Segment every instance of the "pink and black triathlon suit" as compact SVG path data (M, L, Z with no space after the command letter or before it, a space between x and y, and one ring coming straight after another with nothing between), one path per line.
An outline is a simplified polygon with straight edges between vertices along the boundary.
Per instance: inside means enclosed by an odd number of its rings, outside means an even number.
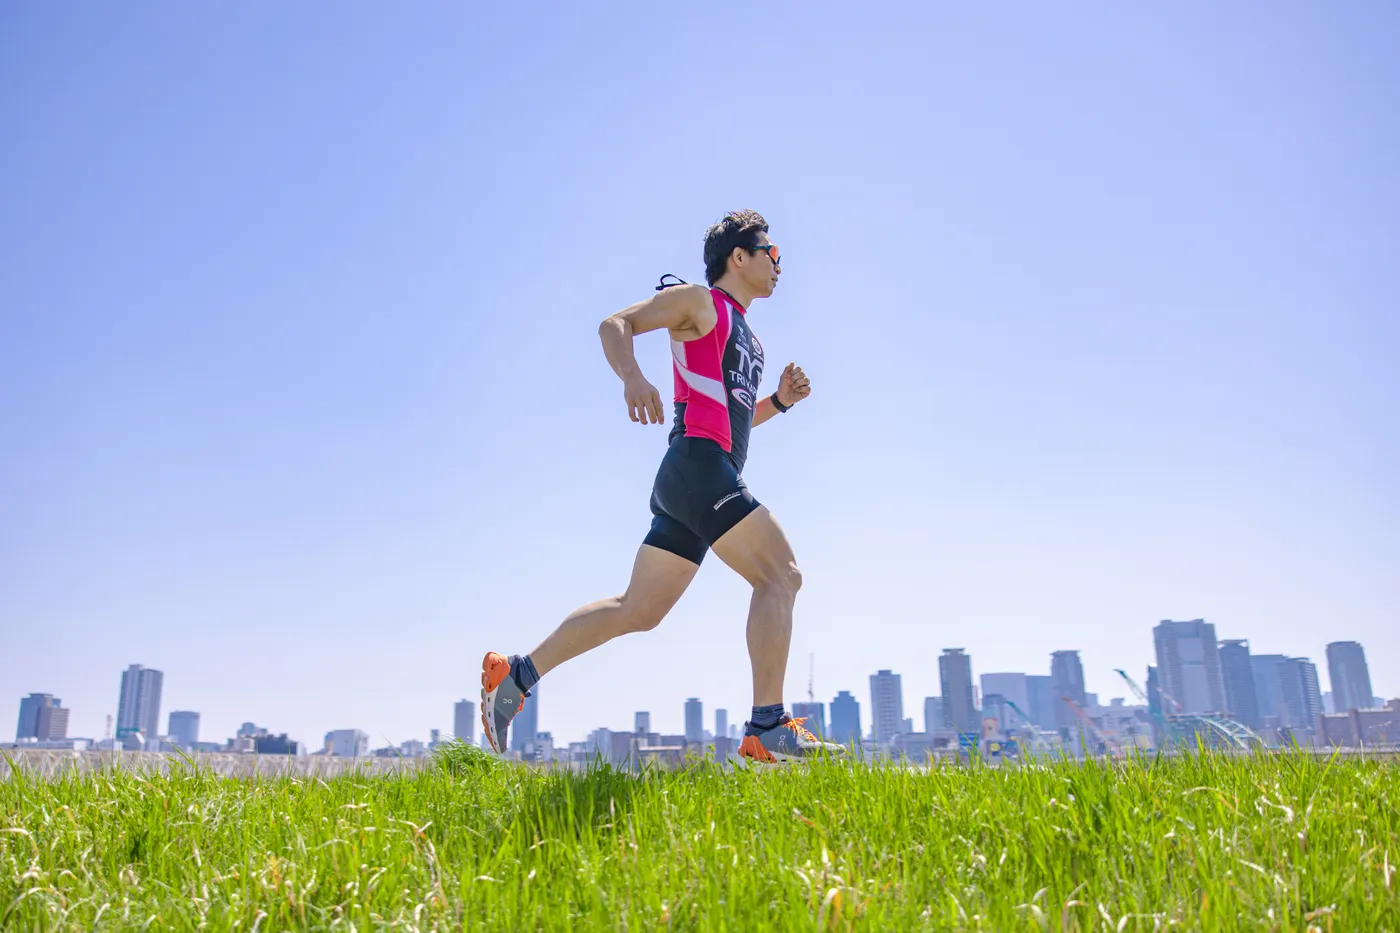
M759 505L741 478L763 367L763 349L748 326L744 308L723 289L710 288L717 316L715 328L700 339L672 342L676 410L667 448L656 477L649 504L654 517L644 543L676 554L699 565L711 545Z

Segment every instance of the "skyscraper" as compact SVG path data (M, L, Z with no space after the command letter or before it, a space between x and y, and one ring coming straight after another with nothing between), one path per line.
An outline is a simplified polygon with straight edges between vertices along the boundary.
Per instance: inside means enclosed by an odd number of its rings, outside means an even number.
M714 736L717 738L727 737L728 731L728 716L727 709L715 709L715 723Z
M1248 640L1225 640L1220 643L1218 651L1222 673L1227 711L1238 721L1253 729L1261 728L1256 689L1251 662Z
M148 669L139 664L132 664L122 675L116 726L116 737L120 739L128 735L139 732L146 741L157 737L163 678L163 674L160 670Z
M888 744L902 729L903 713L901 676L888 670L880 670L869 678L871 697L874 740L877 746Z
M924 702L924 725L925 733L931 736L935 731L947 729L943 711L942 697L925 697Z
M1156 666L1148 665L1145 688L1149 713L1155 716L1164 713L1160 691L1158 671Z
M1027 675L1027 690L1029 706L1024 709L1033 723L1043 729L1053 730L1058 727L1056 709L1062 704L1055 699L1053 679L1050 675Z
M703 741L703 704L699 698L689 698L685 701L684 716L686 741L697 743Z
M537 682L530 690L530 695L524 699L522 707L509 729L509 737L508 741L510 750L521 752L526 761L533 757L539 726L539 700L540 686Z
M69 710L61 706L61 701L50 694L32 693L21 701L15 741L29 740L44 741L65 739L68 725Z
M1030 710L1029 679L1025 673L992 673L979 675L984 707L986 702L985 697L990 694L998 694L1008 701L1015 703L1027 716L1031 715Z
M189 750L198 742L200 718L200 714L195 711L172 711L169 716L167 734L170 742Z
M1282 705L1281 712L1282 724L1295 732L1313 733L1317 730L1322 710L1321 694L1315 665L1307 658L1286 658L1277 668Z
M61 701L47 693L33 693L21 700L16 735L16 742L28 739L47 740L52 729L52 712L44 717L43 711L61 707ZM66 736L66 718L63 723Z
M474 742L475 726L477 719L475 702L466 699L462 699L454 703L453 720L454 725L453 734L455 738L470 745Z
M840 744L861 744L861 723L859 703L849 691L840 691L831 703L831 740Z
M1052 700L1055 713L1055 727L1067 735L1070 730L1078 729L1078 718L1069 704L1065 702L1066 698L1084 708L1087 700L1082 665L1077 650L1053 651L1051 660Z
M41 741L53 741L65 739L67 734L70 710L61 706L59 701L55 700L54 704L40 709L38 714L37 729L37 738Z
M1227 708L1214 625L1198 619L1186 622L1162 621L1154 629L1154 642L1161 691L1167 713L1225 713Z
M825 711L825 704L818 702L797 701L791 704L792 714L795 718L802 718L806 720L805 727L821 737L827 734Z
M634 713L634 734L645 735L651 732L650 723L650 715L649 711L638 711Z
M1374 701L1370 676L1363 648L1357 641L1331 642L1326 648L1329 677L1332 688L1334 709L1341 714L1356 709L1370 709Z
M1282 707L1281 688L1278 668L1286 659L1281 655L1269 655L1251 654L1251 667L1256 689L1256 699L1260 724L1267 729L1276 728L1282 724L1281 711Z
M940 687L944 720L948 727L963 733L978 732L977 712L975 708L972 685L972 675L970 658L961 647L944 649L939 659Z

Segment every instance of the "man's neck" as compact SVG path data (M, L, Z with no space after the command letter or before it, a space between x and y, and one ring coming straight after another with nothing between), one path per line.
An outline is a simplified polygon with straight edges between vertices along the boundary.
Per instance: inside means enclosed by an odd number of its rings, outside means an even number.
M736 301L746 312L755 297L754 293L745 287L742 282L729 275L725 275L713 286L721 289Z

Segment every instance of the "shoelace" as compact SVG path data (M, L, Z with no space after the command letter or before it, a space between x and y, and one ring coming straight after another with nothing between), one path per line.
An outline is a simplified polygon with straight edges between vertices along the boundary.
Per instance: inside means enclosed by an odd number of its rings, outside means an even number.
M791 729L796 733L804 740L812 742L817 742L819 741L815 735L803 726L807 717L793 717L782 724Z

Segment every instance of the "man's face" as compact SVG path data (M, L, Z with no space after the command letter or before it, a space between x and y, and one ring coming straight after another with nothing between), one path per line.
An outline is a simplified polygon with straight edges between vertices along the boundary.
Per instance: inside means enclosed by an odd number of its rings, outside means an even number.
M772 244L767 234L760 232L757 236L756 244L761 249L752 252L746 249L738 248L734 254L736 269L741 279L756 297L768 297L773 293L781 273L780 265L774 262L769 254L778 250L767 250Z

